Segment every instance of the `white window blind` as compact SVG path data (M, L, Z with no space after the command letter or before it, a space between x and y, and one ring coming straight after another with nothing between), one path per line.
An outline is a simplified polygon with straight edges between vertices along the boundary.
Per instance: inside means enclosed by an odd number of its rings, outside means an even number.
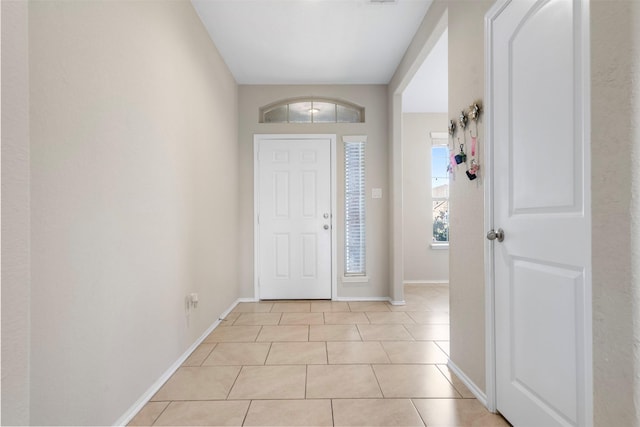
M345 276L365 275L366 253L365 208L365 137L357 138L344 138L345 153Z

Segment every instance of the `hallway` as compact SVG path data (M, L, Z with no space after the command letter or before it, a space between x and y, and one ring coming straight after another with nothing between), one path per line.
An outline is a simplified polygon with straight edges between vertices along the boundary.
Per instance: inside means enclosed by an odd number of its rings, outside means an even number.
M449 342L448 309L448 287L437 285L410 285L405 287L406 306L393 306L385 302L275 301L239 304L218 328L214 330L128 425L314 426L509 426L500 416L488 413L467 388L446 367Z

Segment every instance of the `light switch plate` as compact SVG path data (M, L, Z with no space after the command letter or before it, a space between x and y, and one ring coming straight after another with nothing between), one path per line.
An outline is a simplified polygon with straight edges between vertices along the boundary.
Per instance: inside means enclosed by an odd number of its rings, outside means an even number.
M380 188L373 188L372 191L372 198L374 199L378 199L382 198L382 189Z

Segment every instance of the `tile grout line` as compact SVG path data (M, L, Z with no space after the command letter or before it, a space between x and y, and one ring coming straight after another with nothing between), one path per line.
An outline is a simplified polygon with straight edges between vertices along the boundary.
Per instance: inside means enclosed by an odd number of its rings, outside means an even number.
M374 368L374 364L369 364L371 371L372 369L373 374L382 396L382 399L386 399L386 397L382 387L381 387L379 378L378 377Z
M240 365L240 368L234 379L233 383L229 389L224 400L224 401L228 401L229 399L229 397L233 389L237 382L237 380L239 377L242 371L245 366L244 365Z
M441 374L449 383L455 391L459 396L457 399L465 399L453 383L453 381L449 379L449 378L443 371L440 367L441 366L437 364L435 365L437 369Z
M202 360L200 364L197 366L202 367L204 363L211 355L218 345L217 341L213 346L212 348ZM194 353L197 349L197 347L195 351L194 349ZM189 357L191 357L192 353Z
M332 422L332 426L335 426L335 419L333 403L333 399L329 399L330 403L331 412Z
M253 400L250 400L245 413L242 421L241 426L244 426L246 422L246 420L252 404L253 402Z
M426 421L423 417L422 413L418 410L417 406L415 405L414 398L411 398L409 399L413 407L416 411L422 422L424 426L427 426L427 422Z
M151 424L152 426L155 425L155 424L171 404L174 401L169 401L168 403L160 413L154 419Z
M360 337L360 341L363 342L364 342L364 341L361 330L360 329L358 324L355 324L356 328L357 332L358 330L358 334Z
M304 396L304 400L307 400L307 396L308 378L308 374L309 364L305 365L305 379Z
M402 324L404 325L401 325L404 329L409 335L412 339L409 341L418 341L411 333L406 327L406 325Z
M367 312L364 312L365 316L369 322L369 324L373 324L371 322L371 318Z
M273 342L270 342L269 344L269 348L267 352L267 354L263 363L263 366L267 366L267 362L273 345Z
M389 353L386 349L384 345L384 342L386 341L378 341L382 349L386 355L389 362L387 363L392 365L395 364L392 360L392 359Z
M438 340L433 340L434 344L448 357L446 358L449 358L449 354L438 344ZM439 341L443 341L445 340L441 340ZM447 342L449 342L448 340Z

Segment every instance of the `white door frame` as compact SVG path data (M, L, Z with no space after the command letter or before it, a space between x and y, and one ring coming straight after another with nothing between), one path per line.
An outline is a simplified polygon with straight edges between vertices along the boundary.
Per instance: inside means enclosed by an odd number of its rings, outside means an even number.
M259 280L260 264L260 252L259 229L258 217L259 213L259 149L261 141L274 140L291 140L320 139L329 139L330 143L330 169L331 185L330 189L331 193L331 298L335 299L337 295L337 228L336 224L337 216L337 191L336 142L337 138L336 134L254 134L254 248L254 300L259 300L260 296Z
M484 178L484 213L485 231L494 229L494 212L493 205L494 199L493 176L494 171L493 158L493 143L494 133L492 124L493 116L493 101L492 97L493 89L492 73L493 69L491 59L493 55L493 23L505 7L509 4L510 0L498 0L485 15L485 98L484 102L485 134L485 149L484 168L486 172ZM485 348L486 374L485 382L486 406L489 411L496 413L496 363L495 340L495 283L494 260L494 246L491 241L485 239L484 257L485 271Z
M494 150L493 143L494 137L493 114L493 68L492 64L493 50L493 29L494 21L513 0L498 0L485 15L485 142L485 152L484 167L487 172L484 178L484 198L485 232L494 229L494 198L493 175L495 166L493 156ZM494 246L491 241L485 240L484 260L485 264L485 329L486 373L486 406L489 411L496 412L497 408L496 381L495 318L495 282L494 259ZM591 124L590 115L590 53L589 8L586 0L583 0L584 6L582 10L581 23L584 29L582 33L583 39L581 44L583 48L581 65L584 78L582 84L583 97L585 104L585 116L583 120L587 142L585 148L584 176L591 176L590 149L589 141ZM587 291L587 306L590 314L592 287L591 273L585 276L585 284ZM586 325L585 338L588 347L592 349L592 323ZM585 387L588 394L592 396L593 384L593 375L591 371ZM588 370L592 369L592 354L586 354L585 358ZM585 194L585 205L590 208L591 199L590 194ZM593 403L592 399L587 409L593 413Z

